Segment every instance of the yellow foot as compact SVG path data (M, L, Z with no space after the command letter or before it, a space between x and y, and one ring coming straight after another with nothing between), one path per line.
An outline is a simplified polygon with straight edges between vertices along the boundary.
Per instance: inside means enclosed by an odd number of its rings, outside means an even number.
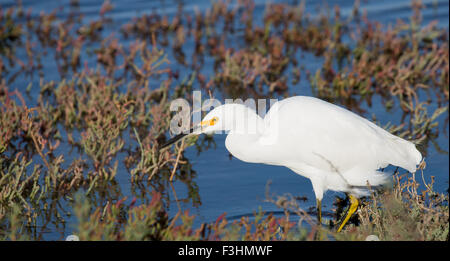
M348 208L347 213L345 218L338 229L337 232L340 232L345 225L348 221L354 212L356 211L359 204L359 202L357 198L351 195L349 196L350 202L350 207Z

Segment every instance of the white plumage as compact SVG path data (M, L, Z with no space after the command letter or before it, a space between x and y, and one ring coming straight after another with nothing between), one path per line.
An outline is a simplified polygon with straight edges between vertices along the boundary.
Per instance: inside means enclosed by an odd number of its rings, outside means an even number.
M238 104L227 104L217 107L206 115L202 122L202 133L210 133L223 130L229 131L225 144L230 153L237 158L246 162L270 164L288 167L296 173L310 179L317 199L320 201L327 190L347 192L354 196L359 197L367 193L365 187L369 184L373 186L380 185L386 182L388 176L378 170L390 164L404 168L411 172L415 172L416 165L420 163L422 156L413 143L393 135L369 121L348 110L313 97L295 96L275 103L263 119L247 106Z

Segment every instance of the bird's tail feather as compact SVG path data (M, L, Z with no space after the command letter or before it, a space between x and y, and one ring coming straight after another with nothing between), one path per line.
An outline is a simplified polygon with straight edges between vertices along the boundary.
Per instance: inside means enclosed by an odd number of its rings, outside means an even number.
M422 156L413 143L405 140L401 138L395 137L392 141L392 146L390 147L394 150L396 157L391 158L391 164L394 165L399 166L407 170L413 174L416 170L418 165L422 160Z

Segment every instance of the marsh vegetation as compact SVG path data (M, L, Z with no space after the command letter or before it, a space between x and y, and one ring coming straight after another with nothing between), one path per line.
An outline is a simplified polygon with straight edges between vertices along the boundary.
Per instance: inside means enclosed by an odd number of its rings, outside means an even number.
M448 27L440 27L437 22L423 22L422 11L428 8L449 8L412 1L410 5L411 15L408 20L398 20L388 25L369 19L357 0L344 16L338 6L323 7L312 16L305 3L256 5L252 0L216 1L203 9L185 10L181 2L173 3L175 11L169 15L153 10L129 19L115 17L115 7L107 0L86 18L79 1L72 0L62 7L37 13L19 1L0 8L0 238L7 240L28 240L63 239L70 234L76 234L83 240L362 240L374 233L382 240L448 240L449 220L448 195L448 167L439 179L428 173L433 166L424 167L414 175L403 170L394 173L392 186L367 198L350 225L340 234L333 233L333 226L347 202L337 196L332 210L338 214L329 218L329 226L317 227L310 211L301 207L299 195L273 195L268 192L266 200L278 208L280 215L261 210L235 220L228 220L225 213L211 222L195 222L198 217L186 205L194 209L202 204L197 180L199 174L185 153L188 148L201 154L215 146L214 138L206 136L189 139L161 152L157 148L170 138L168 131L172 113L169 109L170 101L179 97L192 100L192 91L196 89L215 97L234 98L281 98L305 92L343 106L380 124L380 120L366 111L376 102L386 113L398 115L397 119L382 127L394 134L414 142L427 160L437 154L448 155L449 52ZM321 61L313 72L307 65L313 58ZM436 181L447 184L436 189Z

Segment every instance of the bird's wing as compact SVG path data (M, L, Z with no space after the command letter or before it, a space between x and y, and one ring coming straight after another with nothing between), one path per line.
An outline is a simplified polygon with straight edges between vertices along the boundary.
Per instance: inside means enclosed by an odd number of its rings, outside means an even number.
M375 170L386 166L390 164L399 166L414 172L416 164L420 163L421 156L413 144L391 134L365 119L343 108L312 97L297 96L289 98L274 104L264 119L266 128L263 137L272 136L277 132L277 142L273 145L274 153L280 160L284 160L286 164L298 162L326 171L332 171L336 169L342 172L350 171L356 167L360 170Z

